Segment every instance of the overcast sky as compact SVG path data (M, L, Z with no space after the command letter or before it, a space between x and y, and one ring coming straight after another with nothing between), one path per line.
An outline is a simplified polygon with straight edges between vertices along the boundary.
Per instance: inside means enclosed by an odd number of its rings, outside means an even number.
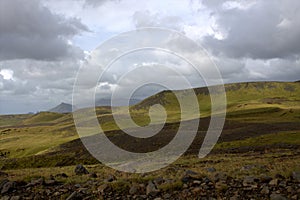
M72 103L72 90L78 68L93 56L92 51L102 43L110 38L123 32L145 27L159 27L173 29L182 33L205 48L220 70L225 82L278 80L279 81L294 81L300 79L300 1L294 0L274 0L270 1L262 0L229 1L213 0L154 0L148 1L130 0L0 0L0 114L34 112L48 109L62 102ZM159 73L159 65L172 65L180 63L183 73L190 73L184 68L185 64L160 55L155 61L150 59L144 55L135 55L136 63L127 57L120 65L129 60L132 65L139 63L143 65L151 65L156 75L152 78L163 78L175 82L177 78L173 76L168 77L168 72ZM115 77L123 75L119 70L112 70L108 72L98 88L101 99L118 85ZM192 86L201 86L203 82L192 77ZM146 91L150 94L157 91L149 86ZM140 79L144 73L135 75ZM153 57L156 52L148 52ZM176 83L173 88L181 88Z

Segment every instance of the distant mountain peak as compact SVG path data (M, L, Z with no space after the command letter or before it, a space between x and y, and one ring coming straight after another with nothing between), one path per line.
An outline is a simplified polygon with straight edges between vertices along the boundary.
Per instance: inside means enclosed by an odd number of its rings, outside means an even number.
M64 103L66 102L62 102L58 105L70 106L72 104Z
M64 113L68 113L72 112L72 110L73 106L70 104L63 102L60 103L60 104L53 108L49 110L49 112Z

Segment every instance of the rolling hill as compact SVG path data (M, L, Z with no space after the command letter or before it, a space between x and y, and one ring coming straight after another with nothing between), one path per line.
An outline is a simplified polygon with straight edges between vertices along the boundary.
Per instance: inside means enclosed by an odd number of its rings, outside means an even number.
M249 83L234 83L225 85L227 100L227 116L224 129L215 150L222 149L239 149L239 146L254 148L256 139L263 142L257 142L257 146L262 147L264 143L268 146L273 145L277 147L284 147L297 148L300 144L300 82L251 82ZM26 160L26 166L37 166L29 160L33 156L45 161L45 165L49 163L52 158L50 166L54 166L63 159L74 155L69 151L74 148L74 152L81 152L77 155L83 155L77 157L70 163L64 164L73 164L77 162L76 159L83 160L94 160L88 156L87 152L82 152L82 146L80 145L72 117L72 114L47 112L41 112L36 114L20 115L0 115L0 154L5 154L3 166L11 166L11 159L18 158L19 164L14 160L13 166L20 167L25 164L24 159ZM172 139L179 125L180 119L180 110L178 105L178 101L174 98L174 92L184 96L188 100L187 90L181 90L179 91L164 91L149 97L137 104L130 106L130 110L133 120L139 125L144 126L148 124L150 120L148 113L150 107L158 103L164 106L168 113L167 123L161 132L149 140L153 146L142 145L142 140L130 138L121 131L115 123L112 116L110 107L96 107L96 113L102 127L111 140L125 149L142 152L158 149ZM210 119L210 99L207 88L195 88L194 90L197 96L201 112L201 122L195 141L189 150L191 154L195 153L202 141ZM195 119L197 115L190 115L190 118L184 122L184 126L188 126ZM116 115L122 116L128 107L121 107L117 109ZM272 138L271 134L277 134L280 140ZM80 111L92 112L92 109L84 109ZM85 117L84 121L88 123L90 119ZM44 159L48 159L47 163Z

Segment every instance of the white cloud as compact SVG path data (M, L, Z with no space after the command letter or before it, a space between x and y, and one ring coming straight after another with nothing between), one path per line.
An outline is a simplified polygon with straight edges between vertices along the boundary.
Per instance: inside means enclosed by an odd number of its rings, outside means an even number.
M226 10L235 9L246 10L250 8L256 4L257 2L252 0L250 1L251 0L241 1L236 1L232 0L234 1L226 1L222 4L222 8Z
M8 69L1 69L0 72L0 76L1 74L4 80L13 80L13 74L14 72L12 70Z

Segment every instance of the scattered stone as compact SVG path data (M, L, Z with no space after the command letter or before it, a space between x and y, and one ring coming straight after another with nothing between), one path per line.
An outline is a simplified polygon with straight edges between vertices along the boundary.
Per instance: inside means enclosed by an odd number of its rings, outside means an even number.
M291 178L296 181L299 182L300 182L300 172L294 172L296 171L292 172Z
M191 170L186 170L185 173L185 175L197 175L198 173Z
M279 179L282 180L286 178L284 176L280 174L276 174L275 177L277 179Z
M19 196L13 196L9 199L12 200L20 200L22 198Z
M265 183L269 183L272 179L272 177L268 176L263 174L263 175L260 176L260 182Z
M191 181L192 180L190 176L183 176L181 179L181 180L183 183L187 183Z
M192 182L194 180L198 180L202 179L202 176L198 173L191 170L186 170L182 178L181 179L182 182L185 183Z
M269 171L265 165L255 164L249 164L251 165L246 165L244 166L239 170L244 171L258 170L263 172L267 172Z
M10 200L10 197L8 196L3 196L0 200Z
M43 185L45 182L43 177L42 177L38 179L32 179L31 182L26 185L26 187L32 187L38 185Z
M165 180L161 177L157 177L159 178L155 178L153 181L155 185L161 185L164 181Z
M138 192L140 188L138 185L135 184L131 186L129 190L129 194L133 195L138 194Z
M224 182L219 181L219 183L218 181L215 185L215 188L219 191L224 191L228 189L228 185Z
M108 191L109 187L107 184L104 184L98 187L98 191L103 194L106 192L107 189Z
M278 185L280 187L285 188L287 186L287 182L283 180L284 181L280 181Z
M260 193L263 194L267 195L271 192L270 191L268 186L264 186L261 190Z
M1 180L0 183L0 191L1 191L4 185L8 182L10 181L7 179L3 179L5 180Z
M202 188L200 187L196 187L192 189L192 192L196 194L202 191Z
M269 184L271 186L277 186L279 184L279 180L278 179L274 179L270 181Z
M290 198L293 200L298 200L298 195L294 195ZM299 195L299 197L300 197L300 196Z
M11 191L15 188L16 184L17 183L13 182L9 181L10 182L7 182L3 185L1 190L1 194L5 194Z
M48 186L52 186L56 184L57 183L56 180L46 180L44 184Z
M159 193L159 191L156 186L152 181L149 181L147 186L146 189L146 194L154 197L155 196Z
M293 190L292 186L288 186L287 185L286 190L288 193L292 193L293 191Z
M209 184L213 182L208 178L208 177L204 177L202 180L204 184Z
M98 177L96 173L94 172L90 174L89 177L92 178L97 178Z
M256 165L246 165L242 167L241 170L242 171L248 171L253 169L256 168Z
M244 178L243 183L242 183L244 187L249 187L256 188L257 186L258 179L256 177L248 176Z
M145 190L146 186L146 185L142 183L143 184L139 184L139 186L141 190Z
M246 176L242 178L233 178L219 171L217 173L211 174L213 178L211 179L199 173L189 170L185 170L184 177L187 181L184 183L178 182L178 178L167 178L159 177L153 178L147 184L134 182L128 187L127 182L125 187L117 181L115 176L110 175L103 180L91 179L96 173L91 173L86 178L91 177L87 181L80 184L69 182L62 184L55 179L59 176L62 177L61 173L44 180L44 178L32 179L28 184L24 181L16 182L0 179L0 200L5 199L11 200L30 199L62 199L75 200L79 199L86 200L97 198L98 199L133 199L137 200L156 199L211 199L209 200L222 199L234 200L243 199L260 199L283 200L289 199L296 200L300 199L300 185L297 180L297 173L291 173L290 178L285 178L278 175L274 178L265 175L255 176ZM183 171L181 169L176 175L170 177L175 177ZM141 183L145 179L136 179ZM123 174L117 174L116 176L123 177ZM105 181L108 183L101 183ZM161 186L162 190L159 189Z
M88 170L81 164L80 164L76 166L74 171L76 175L78 175L89 174Z
M238 195L233 195L235 196L230 197L230 200L239 200L240 199Z
M139 197L142 199L147 199L147 195L140 195Z
M270 200L287 200L287 198L286 198L280 194L276 194L274 193L270 195Z
M76 191L75 191L65 200L74 200L78 198L77 196L78 196Z
M215 175L213 179L214 182L223 181L227 181L228 176L226 176L228 175L222 172L220 172L216 174Z
M64 173L60 173L60 174L55 175L55 177L68 178L68 175Z
M216 169L214 167L210 167L206 169L207 171L211 173L216 172Z
M109 174L106 180L105 178L105 182L111 182L117 179L116 178L115 176L110 174L110 176Z
M61 193L57 191L58 192L54 192L53 196L60 196L61 194Z

